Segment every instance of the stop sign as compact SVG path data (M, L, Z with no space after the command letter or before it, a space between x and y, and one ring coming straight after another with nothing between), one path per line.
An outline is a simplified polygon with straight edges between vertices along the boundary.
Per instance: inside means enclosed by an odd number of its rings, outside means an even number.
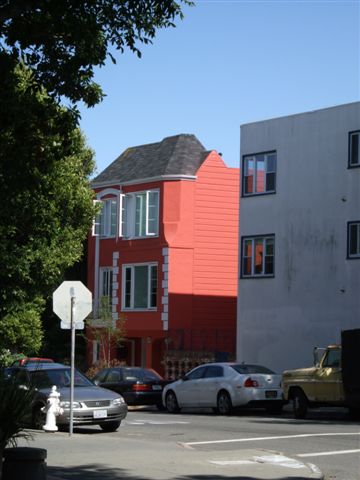
M81 281L64 281L53 293L53 311L61 320L61 329L71 329L71 316L72 298L73 300L73 318L75 329L84 329L84 324L83 320L92 312L92 294Z

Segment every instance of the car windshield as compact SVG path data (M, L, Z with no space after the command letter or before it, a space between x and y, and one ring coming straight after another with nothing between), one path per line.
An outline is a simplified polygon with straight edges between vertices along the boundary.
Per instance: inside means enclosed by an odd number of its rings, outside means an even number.
M40 389L43 388L50 388L54 385L59 388L70 387L71 372L70 368L65 368L63 369L36 370L30 373L31 382L33 386ZM74 376L74 387L84 387L91 386L94 384L78 371L75 369Z
M234 370L240 374L274 374L275 372L266 367L260 365L242 364L238 364L234 365L230 365Z

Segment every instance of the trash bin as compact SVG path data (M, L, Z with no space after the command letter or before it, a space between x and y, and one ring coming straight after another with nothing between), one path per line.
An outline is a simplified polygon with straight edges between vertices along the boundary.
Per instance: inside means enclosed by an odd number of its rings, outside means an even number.
M2 480L46 480L46 465L47 451L46 449L25 447L15 447L4 449L2 476Z

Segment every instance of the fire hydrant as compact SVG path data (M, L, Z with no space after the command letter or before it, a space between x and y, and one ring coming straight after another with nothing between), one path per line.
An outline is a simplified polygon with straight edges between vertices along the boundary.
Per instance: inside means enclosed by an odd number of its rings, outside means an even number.
M57 387L54 385L52 388L47 400L47 405L42 408L41 410L46 413L46 422L43 428L45 431L52 432L58 431L58 428L56 424L56 416L62 414L64 410L60 406L60 394L57 390Z

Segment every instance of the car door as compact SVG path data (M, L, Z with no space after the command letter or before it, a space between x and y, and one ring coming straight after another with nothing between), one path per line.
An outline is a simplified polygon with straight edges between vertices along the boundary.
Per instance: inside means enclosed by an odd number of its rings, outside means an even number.
M316 401L321 402L321 401L328 402L341 402L344 398L344 394L342 386L341 367L341 354L340 349L329 349L326 354L320 366L316 371L315 386L315 391Z
M109 369L105 378L101 384L101 386L113 391L114 391L120 394L123 394L125 389L124 387L124 383L122 381L122 374L120 369L116 368L113 368Z
M206 369L203 377L201 380L201 388L199 388L199 402L202 406L207 407L217 407L217 396L220 386L220 385L224 378L224 367L217 365L209 365Z
M201 406L199 399L201 395L202 385L202 378L206 370L206 366L201 366L196 368L187 374L185 376L181 381L176 390L176 394L178 399L179 404L184 407L194 407Z

